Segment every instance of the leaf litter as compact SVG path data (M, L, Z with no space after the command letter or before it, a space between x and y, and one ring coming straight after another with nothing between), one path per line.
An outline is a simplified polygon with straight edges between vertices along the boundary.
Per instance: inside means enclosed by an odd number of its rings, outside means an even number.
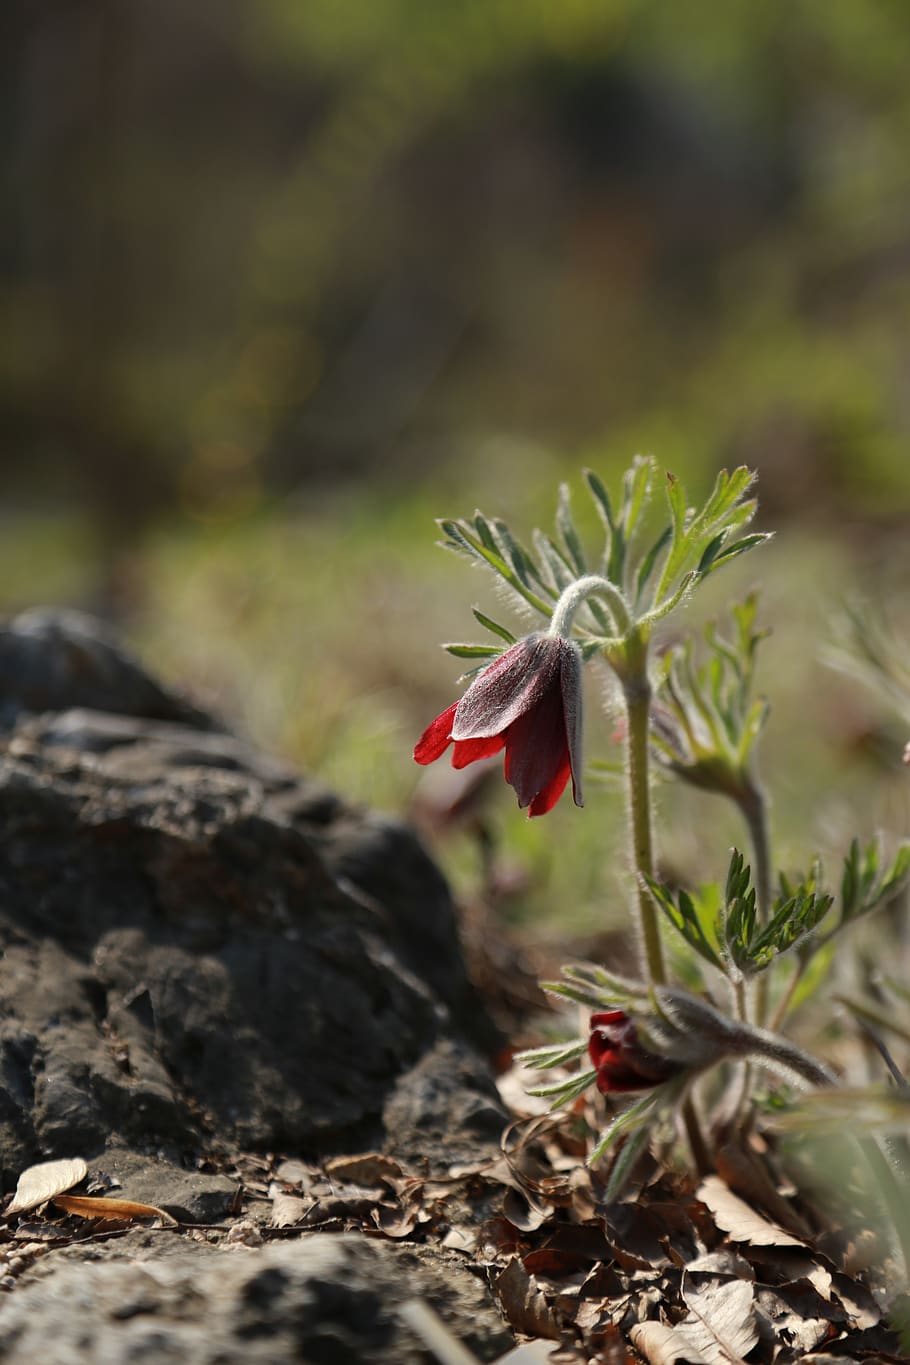
M820 1212L789 1192L769 1152L726 1150L718 1174L699 1182L666 1169L658 1157L645 1153L623 1198L606 1198L606 1174L582 1164L577 1121L571 1110L557 1117L534 1115L505 1131L500 1156L450 1167L447 1175L408 1169L385 1153L366 1152L309 1163L290 1156L243 1159L246 1208L263 1210L255 1226L257 1240L335 1231L433 1246L483 1277L520 1342L548 1365L622 1365L642 1358L654 1365L740 1365L788 1365L792 1362L905 1361L876 1296L854 1266L859 1238L836 1234ZM0 1244L23 1245L31 1258L56 1245L127 1229L141 1218L196 1237L157 1206L71 1192L87 1175L84 1161L43 1163L22 1173L0 1229Z

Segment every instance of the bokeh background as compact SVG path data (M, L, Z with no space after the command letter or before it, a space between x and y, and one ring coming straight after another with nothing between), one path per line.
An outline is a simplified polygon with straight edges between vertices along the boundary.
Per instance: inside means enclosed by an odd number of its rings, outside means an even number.
M473 636L470 605L496 606L490 585L434 546L435 515L506 514L521 533L551 515L558 483L588 464L612 482L636 452L652 453L702 495L719 467L747 462L760 472L761 524L779 539L729 572L691 615L692 625L758 580L765 584L763 685L775 704L766 746L779 860L798 866L880 823L907 826L906 775L886 712L822 661L840 603L858 592L901 627L910 561L910 13L890 0L797 5L771 0L240 0L4 0L0 22L3 218L0 227L0 403L3 413L4 495L0 520L0 610L55 601L110 617L151 666L251 735L355 799L406 812L420 776L409 758L415 735L452 696L457 667L436 642ZM493 814L505 854L520 864L513 914L593 924L615 900L619 802L608 786L585 808L526 823L504 798ZM709 798L667 791L665 854L683 874L723 867L734 833ZM592 691L590 749L610 755L612 719ZM475 851L455 838L443 853L457 878L475 875Z

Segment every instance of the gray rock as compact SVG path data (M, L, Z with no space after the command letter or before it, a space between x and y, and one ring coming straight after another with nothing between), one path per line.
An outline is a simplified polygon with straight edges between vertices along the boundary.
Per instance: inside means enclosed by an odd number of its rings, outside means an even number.
M80 707L181 723L205 729L213 727L213 720L185 699L152 679L100 621L75 609L31 608L0 626L0 725L12 725L21 713L38 713Z
M83 707L31 715L22 709L23 688L0 672L0 709L18 707L0 762L0 1154L7 1183L31 1160L78 1152L90 1159L114 1142L137 1151L198 1152L213 1144L314 1154L383 1142L385 1102L439 1039L460 1038L466 1053L492 1035L465 976L452 904L445 883L412 834L401 825L345 807L337 798L231 736L179 723L124 713L165 694L105 641L87 675L105 683L95 700L125 705L118 715ZM28 695L65 701L69 676L59 659L95 636L83 620L44 612L33 630L10 626L5 640L27 638ZM489 1110L496 1100L487 1066L475 1058L458 1073L473 1095L454 1102ZM46 650L47 689L40 691L42 649Z
M164 1255L148 1232L99 1249L93 1262L55 1264L57 1254L47 1256L4 1306L0 1319L0 1356L11 1365L73 1365L136 1365L137 1361L181 1365L274 1365L304 1361L314 1365L428 1365L432 1358L402 1322L397 1311L405 1300L419 1297L434 1307L457 1338L483 1361L493 1361L513 1344L483 1285L452 1254L326 1234L260 1248L215 1249L203 1244L181 1246L177 1237L156 1234L170 1249Z
M467 979L447 885L412 833L396 822L357 810L235 737L153 680L100 628L83 617L44 611L0 630L0 992L0 1164L7 1189L33 1160L82 1155L89 1163L88 1190L163 1207L183 1222L223 1224L236 1211L237 1181L200 1170L202 1156L255 1149L303 1157L381 1148L433 1170L491 1155L505 1120L481 1047L494 1037ZM484 1286L448 1251L321 1234L255 1246L233 1245L225 1231L134 1230L110 1240L79 1240L41 1256L40 1211L21 1238L40 1237L18 1260L22 1276L0 1312L0 1357L11 1362L216 1365L305 1361L315 1365L428 1364L430 1357L396 1315L403 1298L423 1296L482 1360L496 1359L512 1342Z

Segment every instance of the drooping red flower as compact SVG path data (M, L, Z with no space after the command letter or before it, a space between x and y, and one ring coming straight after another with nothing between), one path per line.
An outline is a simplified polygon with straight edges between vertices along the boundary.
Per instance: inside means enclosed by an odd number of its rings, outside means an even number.
M419 764L435 762L452 744L452 765L457 769L505 749L504 776L516 791L520 808L528 807L530 816L546 813L557 803L571 775L575 804L582 806L580 771L581 723L581 663L578 649L563 637L533 634L516 642L478 676L460 699L435 718L419 740L413 754Z
M682 1068L680 1063L654 1053L643 1046L638 1038L635 1022L622 1009L592 1014L590 1021L591 1032L588 1047L591 1063L597 1070L597 1087L603 1094L651 1088L668 1080L679 1073Z

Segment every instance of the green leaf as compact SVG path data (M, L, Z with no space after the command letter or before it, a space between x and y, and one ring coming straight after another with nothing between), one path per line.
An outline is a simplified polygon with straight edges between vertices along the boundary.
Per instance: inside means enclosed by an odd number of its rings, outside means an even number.
M529 1088L527 1093L536 1097L547 1098L554 1101L551 1107L555 1109L572 1102L596 1081L597 1072L594 1068L579 1073L575 1076L566 1080L548 1086Z
M673 526L668 524L643 559L639 568L636 586L636 601L640 600L650 577L660 556L671 540L673 533Z
M512 534L507 524L499 518L492 522L493 534L504 558L508 561L523 584L527 587L533 582L546 591L550 591L530 555Z
M639 1159L648 1145L650 1138L648 1126L641 1126L632 1133L624 1144L610 1171L604 1195L607 1201L616 1200L625 1188Z
M656 1094L651 1093L633 1102L615 1116L603 1131L588 1160L588 1164L592 1165L598 1161L627 1133L641 1127L646 1134L657 1102Z
M607 530L612 533L616 528L611 501L607 489L596 473L589 469L584 469L583 475L597 510Z
M572 516L570 498L570 491L567 483L560 484L556 518L556 526L568 556L575 570L576 576L581 576L587 573L587 565L583 547Z
M631 467L624 476L624 491L622 520L627 542L631 541L636 529L642 512L647 501L657 464L651 457L636 456Z
M470 528L466 522L442 520L439 525L448 538L450 546L483 561L522 598L548 619L551 615L551 607L532 591L496 547L495 539L486 519L479 512Z
M674 546L682 540L685 534L686 510L686 500L684 487L676 476L668 471L666 477L666 493L671 515L671 523Z
M579 1039L571 1042L528 1050L517 1053L514 1060L527 1066L545 1069L564 1065L587 1053L588 1039Z
M472 608L473 615L479 624L493 634L506 641L510 645L516 643L516 637L506 628L499 624L476 608Z
M639 1000L647 998L650 987L645 983L623 977L596 964L570 964L562 967L563 975L571 980L583 981L596 986L611 1000L621 1003L631 1000Z
M572 984L568 982L557 982L543 981L539 984L545 992L563 999L567 999L591 1009L598 1011L608 1008L612 1002L605 1000L602 994L597 993L594 989Z
M707 569L700 570L702 577L736 557L760 545L773 538L773 533L754 533L735 542L724 548L722 553L717 554Z
M454 657L461 658L491 658L499 655L503 652L494 646L486 644L445 643L441 647Z
M576 580L576 574L562 553L549 536L536 528L533 534L534 547L544 568L548 571L550 581L559 593Z
M669 887L651 878L645 878L648 888L659 907L664 913L677 931L694 950L714 966L723 970L723 963L706 934L692 898L685 890L679 889L676 900Z

